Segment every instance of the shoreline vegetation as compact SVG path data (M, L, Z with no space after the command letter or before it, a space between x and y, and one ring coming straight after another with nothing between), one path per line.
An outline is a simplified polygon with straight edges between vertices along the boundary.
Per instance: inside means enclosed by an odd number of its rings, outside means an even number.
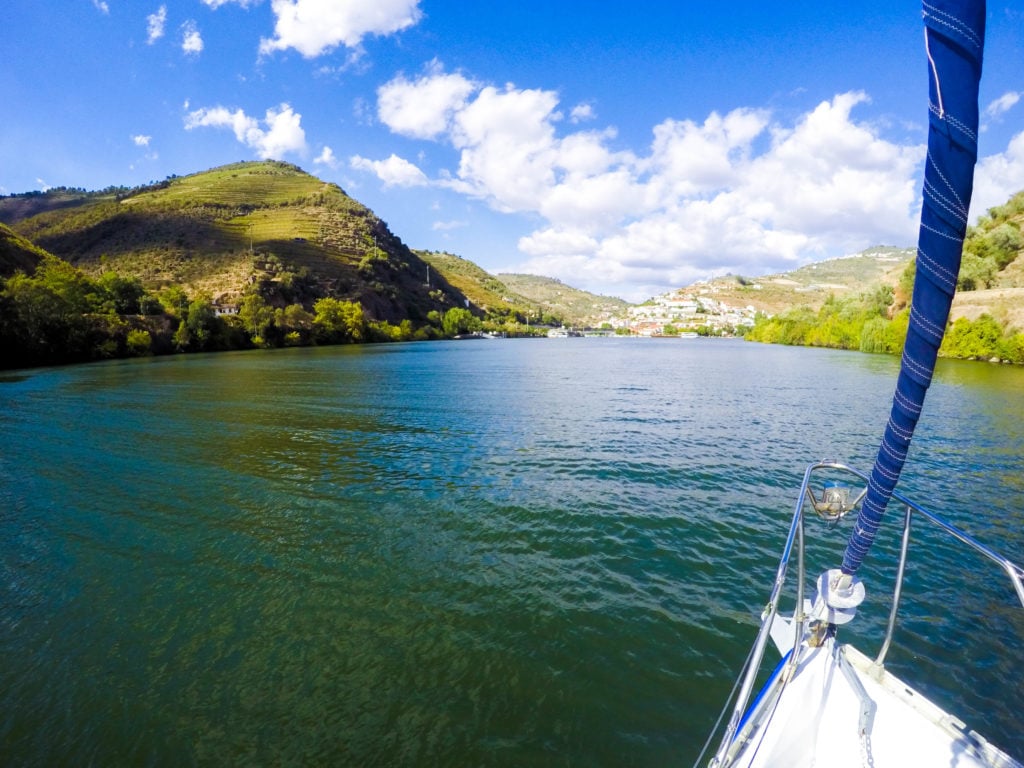
M284 347L451 339L484 331L498 331L507 336L544 336L548 329L542 326L500 325L460 307L428 313L427 322L416 326L408 318L398 323L369 319L358 302L326 297L316 300L311 312L298 303L274 308L255 288L248 290L230 314L222 314L207 295L190 296L175 285L156 294L145 289L138 279L107 272L95 280L55 255L43 254L31 276L20 270L0 283L0 368L13 369L155 355ZM760 313L744 339L763 343L854 350L869 353L900 354L907 330L914 265L911 261L895 289L883 286L850 298L829 297L818 311L800 306L771 317ZM1010 329L987 313L974 320L962 317L950 323L939 355L950 358L1024 364L1024 334Z
M807 307L795 307L771 317L760 315L745 336L746 340L789 345L823 347L875 353L900 354L906 337L916 261L911 260L894 288L883 286L856 296L839 299L831 295L817 311ZM957 286L958 296L1000 286L1000 278L1015 268L1019 276L1024 260L1018 258L1024 250L1024 235L1020 232L1024 218L1024 192L1019 192L1004 205L990 209L975 226L968 229ZM1024 365L1024 332L1015 327L1007 311L1002 318L985 311L973 318L959 316L948 324L939 355L948 358Z
M241 162L133 189L84 190L65 189L0 198L0 370L165 354L356 343L448 339L485 332L507 337L545 336L550 326L586 325L578 305L592 301L605 318L629 305L548 280L546 294L519 292L469 261L449 254L408 249L374 214L342 191L285 162ZM1024 365L1024 312L1019 298L1024 287L1024 190L990 211L968 230L957 288L960 295L1005 294L1000 303L978 304L972 314L954 315L939 353L945 357ZM912 259L897 281L893 273L855 295L852 281L813 306L792 306L773 315L759 313L744 338L757 342L900 354L907 329L915 266ZM563 306L554 299L572 295ZM710 336L707 325L694 330Z
M773 317L757 315L754 326L744 335L746 340L772 344L832 348L870 353L896 355L901 353L909 324L909 286L913 283L914 262L911 261L896 291L884 286L875 291L844 299L829 297L818 311L805 307L794 308ZM1024 361L1024 333L1016 331L989 314L983 313L976 319L961 317L949 323L939 353L940 357L1022 365Z
M326 297L314 301L311 312L298 302L282 307L272 307L254 286L228 314L221 311L207 295L190 296L175 285L156 294L145 289L139 279L106 272L95 280L59 257L44 254L31 276L20 270L0 283L0 368L11 369L153 355L356 343L448 339L489 330L513 336L544 335L548 329L482 320L461 306L427 313L426 322L415 326L408 318L396 323L368 318L359 302Z

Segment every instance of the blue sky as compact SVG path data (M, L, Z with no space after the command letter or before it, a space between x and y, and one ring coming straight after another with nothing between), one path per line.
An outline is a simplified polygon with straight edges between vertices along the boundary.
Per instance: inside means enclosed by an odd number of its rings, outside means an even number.
M6 105L0 127L0 194L64 186L134 185L246 159L281 158L341 187L371 208L411 247L459 253L493 272L516 271L548 275L582 288L635 301L727 271L756 276L881 244L914 244L926 131L927 79L919 3L876 0L858 2L716 3L518 0L514 3L421 0L7 0L0 36L0 89ZM983 117L974 215L1024 188L1024 8L1015 0L989 1L988 40L981 99Z

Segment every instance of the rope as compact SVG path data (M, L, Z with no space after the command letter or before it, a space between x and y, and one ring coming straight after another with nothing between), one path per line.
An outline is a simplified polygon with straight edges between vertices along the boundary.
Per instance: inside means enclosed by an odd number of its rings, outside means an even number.
M938 115L940 119L944 119L945 113L937 67L932 56L929 46L928 27L926 25L924 31L926 53L933 73L938 101Z
M726 713L730 708L737 690L751 662L756 645L751 646L748 656L735 680L733 687L720 713L716 722L694 764L694 768L701 766L709 746L718 730Z

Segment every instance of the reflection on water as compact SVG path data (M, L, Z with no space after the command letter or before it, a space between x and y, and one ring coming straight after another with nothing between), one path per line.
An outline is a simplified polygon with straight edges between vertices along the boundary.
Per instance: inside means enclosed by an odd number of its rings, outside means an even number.
M12 763L590 765L692 763L751 643L805 463L827 456L869 465L888 414L897 361L890 358L729 342L572 340L288 350L130 361L33 372L0 387L0 633L0 750ZM1013 674L1023 661L1021 620L997 578L920 533L921 561L908 577L908 617L897 636L893 670L909 678L921 659L980 662L977 671L926 667L923 687L1003 747L1024 755L1016 714L1024 703ZM943 362L940 366L908 465L907 489L936 489L933 506L1022 561L1020 451L1024 433L1020 370ZM863 634L884 624L886 604L863 609ZM881 597L892 573L871 564L865 580ZM837 559L845 531L819 551ZM879 539L879 554L896 549L892 533Z

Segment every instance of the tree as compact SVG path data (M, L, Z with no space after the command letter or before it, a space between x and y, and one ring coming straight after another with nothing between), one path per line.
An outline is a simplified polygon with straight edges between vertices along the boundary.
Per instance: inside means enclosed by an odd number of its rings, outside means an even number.
M965 291L981 290L987 288L994 278L997 268L994 259L990 256L964 251L957 283L957 289Z
M146 315L158 315L164 313L164 309L162 304L159 299L149 293L145 293L140 299L139 304L139 314Z
M119 314L140 314L140 302L146 293L139 279L135 277L123 277L113 272L106 272L99 279L98 284L109 301L113 312Z
M449 309L444 315L442 322L442 329L446 336L452 337L464 333L478 331L481 327L481 322L469 310L459 307Z
M870 353L884 353L891 354L896 351L895 336L893 324L881 317L876 317L867 321L863 326L861 332L859 349L863 352Z
M864 310L869 316L888 317L889 309L893 302L894 298L894 292L893 288L887 285L882 285L871 291L861 295Z
M181 317L184 317L187 312L188 304L189 300L187 295L181 287L175 285L164 290L162 298L163 304L168 313Z
M276 322L283 328L293 330L298 330L309 331L313 326L315 316L309 312L300 304L292 304L279 311L279 316Z
M328 343L359 342L363 340L366 330L366 323L361 306L357 303L328 297L318 300L314 305L315 314L314 323L318 339Z
M994 228L985 238L989 243L998 268L1003 269L1015 260L1018 254L1024 247L1024 239L1016 223L1005 222Z
M1024 364L1024 333L1017 333L1004 337L1001 347L1001 358L1015 364Z
M96 286L81 272L69 263L56 257L46 256L40 262L32 279L37 283L40 288L50 293L58 299L65 312L72 314L83 314L93 309L90 299L96 292Z
M186 321L182 320L178 322L178 326L173 335L172 340L177 350L181 351L185 351L189 346L191 339Z
M274 309L269 306L258 290L251 290L246 293L240 305L238 315L250 337L256 343L260 343L265 335L268 327L274 322L275 316Z
M3 290L8 318L5 324L7 333L12 342L17 345L28 362L54 363L74 359L86 359L92 347L90 329L84 315L89 308L90 284L73 266L53 257L46 257L32 278L20 272L7 279Z
M911 301L913 286L916 274L916 258L910 260L900 276L894 295L894 301L893 310L899 310L909 305Z
M190 303L185 321L191 344L201 350L206 348L210 341L215 327L216 314L211 301L208 297L200 296Z
M948 357L964 359L988 359L1000 356L1003 334L1002 327L991 315L983 314L977 320L972 321L965 317L959 318L948 328L939 353Z

